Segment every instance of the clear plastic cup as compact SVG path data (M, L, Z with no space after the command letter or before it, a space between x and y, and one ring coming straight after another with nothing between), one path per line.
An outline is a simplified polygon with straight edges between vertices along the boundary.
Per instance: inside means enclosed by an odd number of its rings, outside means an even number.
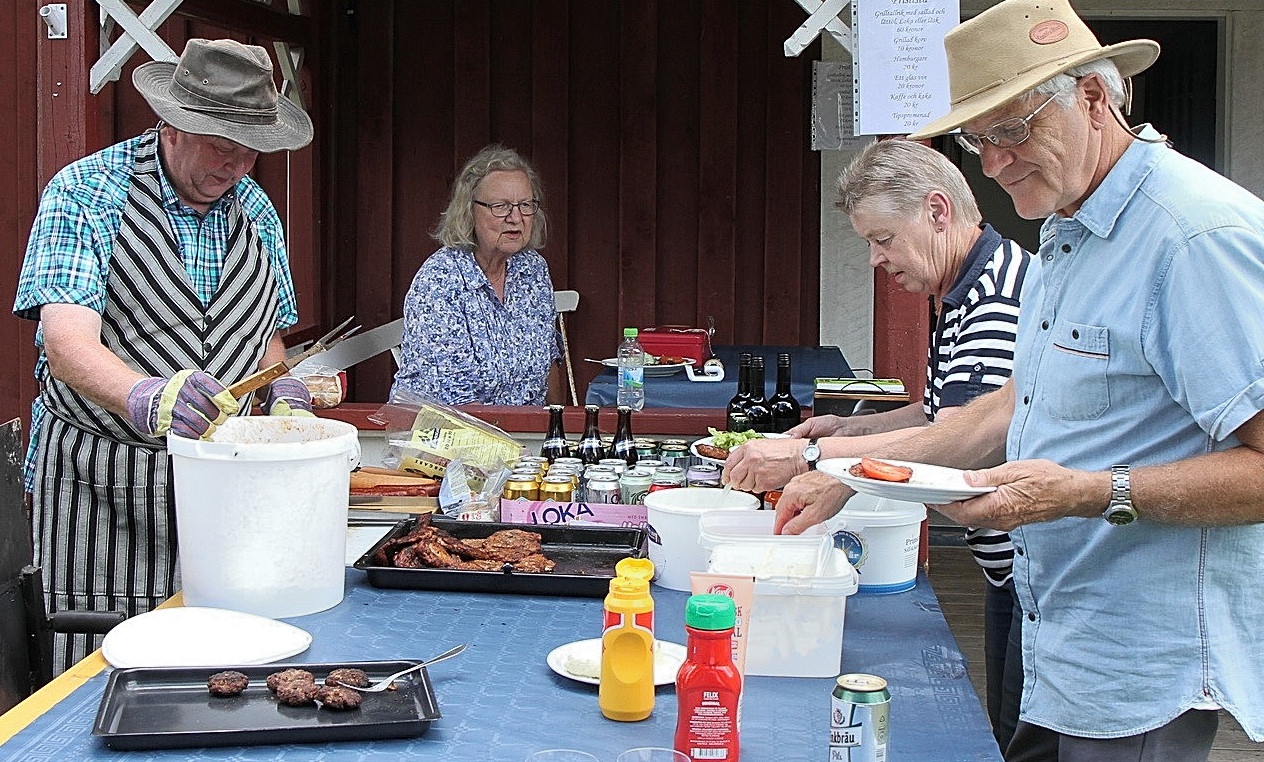
M567 749L550 749L531 753L526 758L525 762L601 762L598 758L586 752Z
M652 747L642 747L628 750L619 755L616 762L690 762L690 758L685 754L670 748Z

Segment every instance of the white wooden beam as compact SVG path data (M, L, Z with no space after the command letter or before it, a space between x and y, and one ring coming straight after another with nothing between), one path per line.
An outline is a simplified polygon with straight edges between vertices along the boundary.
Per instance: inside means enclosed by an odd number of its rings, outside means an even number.
M299 73L302 69L305 56L305 49L300 46L291 47L288 43L277 41L273 43L282 74L281 95L288 98L302 109L306 110L299 80Z
M839 19L839 15L849 4L848 0L794 0L800 7L809 12L810 16L784 43L784 54L788 57L795 57L801 54L804 49L813 42L822 31L829 33L833 37L850 53L852 52L852 30Z
M154 31L180 6L183 0L153 0L138 17L123 0L96 0L101 9L108 14L117 25L123 27L123 33L92 67L90 75L90 88L92 93L98 93L107 82L117 80L123 66L139 46L145 50L152 60L175 62L180 58Z

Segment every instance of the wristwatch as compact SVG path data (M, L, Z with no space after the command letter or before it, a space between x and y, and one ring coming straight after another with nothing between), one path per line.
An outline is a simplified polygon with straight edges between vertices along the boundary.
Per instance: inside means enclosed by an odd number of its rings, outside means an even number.
M816 470L817 463L821 454L817 438L811 438L803 451L803 456L808 466L809 471Z
M1137 518L1138 514L1132 502L1130 483L1130 467L1126 465L1116 465L1111 467L1111 493L1110 502L1102 515L1105 520L1113 525L1122 526L1130 523Z

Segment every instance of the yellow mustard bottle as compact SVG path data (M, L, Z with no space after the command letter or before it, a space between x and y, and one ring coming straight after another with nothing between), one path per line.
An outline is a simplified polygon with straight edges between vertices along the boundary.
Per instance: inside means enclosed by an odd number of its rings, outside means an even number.
M604 602L605 622L602 638L602 655L599 688L599 706L603 715L612 720L629 722L647 719L654 707L653 647L654 643L652 624L654 603L649 591L649 580L617 577L610 582L610 590Z

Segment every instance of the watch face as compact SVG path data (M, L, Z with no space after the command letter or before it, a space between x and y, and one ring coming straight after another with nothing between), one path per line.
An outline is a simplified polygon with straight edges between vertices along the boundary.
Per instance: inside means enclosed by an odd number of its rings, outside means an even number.
M804 458L810 461L814 461L818 459L820 454L820 450L818 444L810 444L805 447L804 453L803 451Z
M1112 503L1105 512L1104 517L1106 521L1114 525L1120 526L1128 524L1137 518L1137 513L1134 507L1127 503Z

